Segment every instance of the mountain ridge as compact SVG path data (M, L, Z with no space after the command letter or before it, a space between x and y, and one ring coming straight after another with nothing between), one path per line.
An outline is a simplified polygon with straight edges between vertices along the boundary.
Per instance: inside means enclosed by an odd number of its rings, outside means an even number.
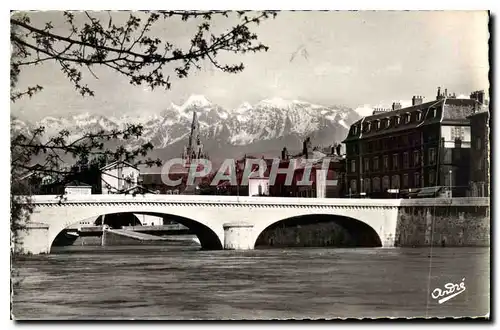
M338 105L320 105L298 100L286 100L278 97L262 100L254 104L243 102L236 108L226 109L212 102L203 95L192 95L181 105L171 104L158 114L148 115L124 115L120 117L109 117L99 114L84 113L67 117L58 117L48 116L32 125L17 118L11 121L11 132L20 131L28 134L33 127L44 126L46 130L45 137L52 136L64 128L70 132L70 140L78 138L85 132L94 132L102 129L106 131L121 128L126 124L142 124L144 128L143 135L137 140L127 141L126 146L132 148L150 141L158 153L171 157L176 157L182 152L181 147L187 143L193 115L193 110L197 112L200 129L200 138L207 152L218 154L218 149L232 150L231 155L236 152L243 153L261 148L263 152L279 150L285 146L289 149L300 148L300 141L310 135L314 144L327 146L340 141L347 135L348 126L360 118L359 114L351 108Z

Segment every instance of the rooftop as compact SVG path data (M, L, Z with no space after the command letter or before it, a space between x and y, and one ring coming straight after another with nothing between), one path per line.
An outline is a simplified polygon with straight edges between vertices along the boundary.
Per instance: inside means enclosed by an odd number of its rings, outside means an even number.
M363 118L352 124L348 135L344 142L397 132L407 130L421 126L438 123L461 124L468 124L467 117L474 113L481 105L477 100L470 99L444 98L396 110L377 113Z

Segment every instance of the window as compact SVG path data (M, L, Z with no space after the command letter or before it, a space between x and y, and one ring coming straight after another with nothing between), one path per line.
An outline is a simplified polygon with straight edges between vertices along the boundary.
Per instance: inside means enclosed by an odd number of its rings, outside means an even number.
M477 169L478 171L482 171L483 169L483 160L484 159L480 158L477 163Z
M370 193L371 191L371 182L370 178L366 178L364 182L365 186L364 189L365 187L365 192Z
M385 128L389 128L390 126L390 120L391 119L387 118L385 120Z
M444 148L442 153L443 155L443 162L447 164L453 163L452 162L452 155L454 150L450 148Z
M387 165L389 164L388 159L388 155L384 155L383 158L383 166L384 170L388 170L389 166Z
M367 150L368 152L372 152L373 150L373 144L372 142L368 142L367 145Z
M417 116L417 121L420 121L422 118L422 111L418 111L417 114L417 115L416 118Z
M375 158L374 156L373 163L373 169L374 171L378 171L379 169L379 158L377 155Z
M482 140L479 136L476 140L476 149L479 150L481 149Z
M356 172L356 162L355 160L351 160L351 171L352 173Z
M430 108L429 110L428 108L427 114L427 118L430 119L434 118L434 108Z
M370 168L370 162L369 158L365 158L364 161L364 172L368 172Z
M406 169L409 167L409 156L408 152L404 152L403 155L403 168Z
M398 154L393 154L393 158L392 162L393 168L394 170L398 169L399 163L398 158Z
M400 176L398 175L393 175L392 177L391 188L394 189L399 189L400 187Z
M379 192L380 190L380 179L378 177L374 177L376 178L373 178L373 191L375 192Z
M415 167L418 167L420 164L420 154L418 150L415 150L413 153L413 157L414 161L413 163Z
M409 144L409 137L410 136L406 135L402 137L403 143L404 146L408 146Z
M382 189L385 193L386 192L388 188L389 190L389 178L388 176L384 176L382 182Z
M420 133L414 133L412 137L414 145L416 145L417 146L421 144L421 137Z
M401 121L401 117L399 116L398 115L395 119L396 125L399 125Z
M419 172L415 172L414 175L414 186L416 187L420 187L420 174Z
M409 187L409 176L408 174L404 174L403 177L403 188L405 189Z
M411 115L410 113L406 113L405 116L405 123L407 124L411 122Z
M435 148L429 148L429 164L435 164L436 159Z
M350 189L350 193L356 193L357 189L357 182L354 178L352 181L351 179Z
M375 125L376 125L376 129L379 130L380 128L380 120L376 120Z
M434 186L436 185L435 178L435 172L434 170L430 170L428 176L428 180L429 180L428 182L429 186Z

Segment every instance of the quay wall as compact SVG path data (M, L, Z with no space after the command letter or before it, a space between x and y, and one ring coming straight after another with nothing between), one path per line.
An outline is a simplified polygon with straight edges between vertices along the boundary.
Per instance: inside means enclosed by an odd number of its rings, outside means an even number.
M395 246L406 247L417 247L434 246L452 247L469 246L486 247L490 246L490 200L483 198L458 198L456 199L425 199L403 200L399 209L396 231Z

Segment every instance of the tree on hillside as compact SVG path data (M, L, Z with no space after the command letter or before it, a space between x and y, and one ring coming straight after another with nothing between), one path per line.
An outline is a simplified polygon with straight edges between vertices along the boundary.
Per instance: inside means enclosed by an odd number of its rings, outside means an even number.
M63 34L60 28L55 29L53 23L48 21L41 24L33 23L29 13L16 12L11 15L11 60L10 65L11 81L11 103L25 97L32 97L43 90L44 86L33 85L24 90L18 89L20 74L24 69L47 62L54 62L82 97L92 97L96 92L87 85L82 72L88 72L92 78L98 78L92 68L103 67L128 78L132 85L144 85L152 89L159 88L170 89L174 78L183 79L206 63L224 72L239 73L244 69L243 63L225 63L220 60L220 53L241 53L267 51L268 47L259 42L256 34L251 32L250 27L275 16L273 12L183 11L130 12L124 20L124 13L102 12L60 12L61 17L67 29ZM137 161L138 157L143 159L152 148L152 143L146 143L133 150L122 148L108 149L105 142L112 140L126 140L141 137L143 129L141 125L130 124L123 128L112 131L86 132L81 138L71 141L69 131L63 130L54 136L46 137L42 126L30 132L11 132L11 223L13 251L17 248L18 232L23 229L32 209L29 200L30 193L26 182L35 178L42 179L47 176L54 177L61 183L73 177L77 168L63 161L62 155L71 155L76 163L98 163L108 159L114 160L121 159L137 164L162 165L159 160L148 159ZM173 20L183 23L196 23L197 27L187 47L183 47L164 37L152 33L153 27L159 23ZM224 32L214 33L213 19L227 19L231 17L237 18L236 23ZM171 70L174 74L167 74L166 70Z

